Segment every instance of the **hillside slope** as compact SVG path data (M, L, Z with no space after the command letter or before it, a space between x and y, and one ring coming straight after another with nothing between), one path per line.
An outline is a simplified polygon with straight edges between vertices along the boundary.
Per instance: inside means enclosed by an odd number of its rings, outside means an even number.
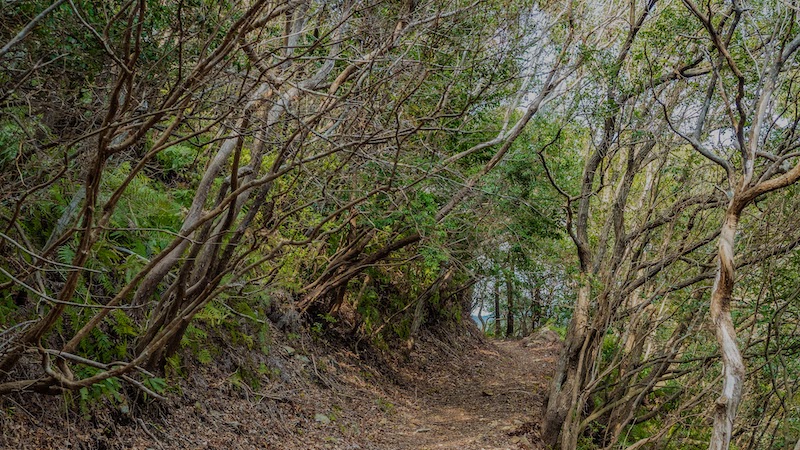
M213 363L185 369L179 390L171 394L168 404L114 405L81 414L65 411L63 398L7 399L0 413L1 448L30 449L171 449L175 448L242 449L373 449L421 450L426 449L538 449L538 422L547 384L560 344L553 340L485 341L472 328L444 338L428 334L419 339L413 351L397 356L371 351L357 354L341 345L313 343L308 339L274 345L270 354L257 361L234 354L223 357Z

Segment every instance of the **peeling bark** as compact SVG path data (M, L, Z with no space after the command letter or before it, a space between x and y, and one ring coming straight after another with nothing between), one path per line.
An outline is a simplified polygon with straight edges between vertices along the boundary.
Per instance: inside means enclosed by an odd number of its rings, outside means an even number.
M729 448L733 430L733 426L742 398L742 387L745 374L745 366L736 339L736 333L731 314L731 299L734 283L734 252L735 236L741 212L734 203L727 213L722 227L718 245L718 269L711 295L710 314L715 331L715 335L721 351L723 366L723 387L721 395L715 401L714 422L709 450L725 450Z

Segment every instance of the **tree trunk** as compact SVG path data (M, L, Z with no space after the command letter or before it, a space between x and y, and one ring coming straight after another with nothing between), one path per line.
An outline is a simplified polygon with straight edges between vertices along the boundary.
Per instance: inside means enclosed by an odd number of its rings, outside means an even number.
M521 328L520 333L522 337L527 337L530 333L528 325L529 325L529 322L526 309L525 311L524 309L521 314L520 321Z
M500 299L500 295L499 284L495 278L494 283L494 311L495 315L494 322L494 332L495 338L499 338L501 335L501 320Z
M534 330L541 326L540 322L541 322L544 307L541 292L541 288L538 283L534 290L533 295L532 315L531 320L531 329Z
M554 448L570 449L571 434L570 430L580 422L580 418L568 417L578 402L579 395L588 366L585 355L590 354L587 347L589 308L591 289L591 283L587 274L582 274L576 305L569 327L565 344L565 348L562 352L551 384L549 396L542 428L542 436L546 444Z
M483 312L484 300L483 296L481 296L479 306L478 315L478 319L480 324L480 328L482 333L485 333L486 325L485 321L483 317Z
M513 265L512 265L509 272L506 275L506 284L507 306L507 316L506 337L513 337L515 332L514 325L514 302L513 279Z
M717 273L711 295L710 314L722 356L723 368L723 393L716 399L713 430L708 450L728 450L732 435L733 425L742 396L742 386L745 373L745 366L736 339L736 334L730 311L730 304L734 283L734 242L741 209L732 204L727 213L720 233L718 250L719 256Z

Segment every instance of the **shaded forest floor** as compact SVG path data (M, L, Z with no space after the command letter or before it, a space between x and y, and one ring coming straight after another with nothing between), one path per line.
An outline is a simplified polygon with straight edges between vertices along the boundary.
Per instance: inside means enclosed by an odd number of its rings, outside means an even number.
M211 364L194 364L181 375L180 387L171 392L168 404L120 404L108 399L106 406L81 413L66 407L67 398L28 397L2 400L0 423L3 432L0 448L29 449L258 449L372 449L405 450L442 449L482 450L540 449L538 430L546 389L561 345L550 331L519 341L488 341L479 337L473 326L444 337L422 335L411 352L389 356L379 352L356 354L344 347L303 340L275 345L268 355L222 355Z

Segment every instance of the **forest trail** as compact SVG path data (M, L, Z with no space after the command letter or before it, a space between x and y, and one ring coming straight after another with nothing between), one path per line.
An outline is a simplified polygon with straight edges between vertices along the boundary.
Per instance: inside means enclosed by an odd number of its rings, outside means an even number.
M558 354L558 344L554 340L526 339L507 341L495 341L485 348L478 348L472 359L466 361L455 359L448 361L428 377L409 406L401 411L394 425L394 439L389 442L387 448L406 450L458 449L473 450L530 449L540 448L538 430L547 388Z
M494 341L479 338L477 328L470 333L446 336L445 341L431 335L422 337L410 354L388 359L373 354L360 356L345 348L329 348L327 352L306 353L302 346L279 345L262 363L276 376L262 380L261 388L249 387L242 362L220 356L215 365L199 365L186 372L179 388L175 389L166 404L151 403L150 407L121 415L119 408L99 408L91 413L62 415L65 406L58 397L43 397L24 405L13 403L0 412L0 449L144 450L155 449L380 450L540 450L538 429L546 390L562 343L551 330L522 340Z

